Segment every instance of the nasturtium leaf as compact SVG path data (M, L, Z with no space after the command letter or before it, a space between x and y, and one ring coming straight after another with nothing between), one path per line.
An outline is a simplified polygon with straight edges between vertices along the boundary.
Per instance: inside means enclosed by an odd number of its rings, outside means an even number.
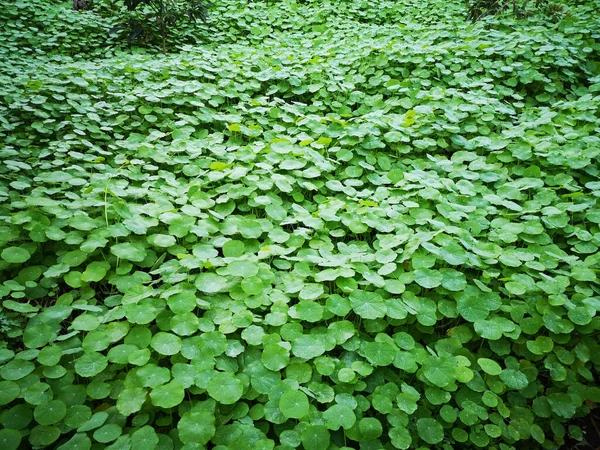
M264 347L261 358L264 365L267 369L274 371L278 371L282 369L288 365L290 358L289 354L289 350L283 347L282 345L273 343L275 344L269 344Z
M351 293L349 298L350 300L351 306L355 313L364 319L374 319L383 318L387 312L387 308L383 299L379 294L372 292L356 290Z
M107 367L108 363L107 357L97 352L91 352L83 355L75 361L74 367L77 374L83 377L92 377L100 373Z
M54 330L50 325L44 323L40 323L33 326L27 326L23 334L23 341L26 347L31 348L37 348L42 347L49 343L56 336Z
M116 244L111 247L111 253L119 258L124 260L136 262L140 262L144 260L147 256L147 252L145 248L139 243L119 243L121 244Z
M329 446L331 437L328 431L324 426L318 425L310 425L301 430L301 440L304 448L314 450L326 450Z
M428 289L432 289L438 286L442 283L443 279L443 275L439 271L426 268L417 268L414 273L414 280L421 286Z
M423 374L428 381L434 385L442 388L447 386L455 380L455 370L454 365L450 359L445 357L438 357L428 356L423 363Z
M340 369L337 375L339 380L343 383L351 383L355 381L356 379L356 374L353 369L345 367Z
M45 403L53 399L54 394L50 385L46 383L40 382L30 384L25 390L23 397L25 401L31 405L39 405Z
M504 369L500 375L500 378L504 384L508 387L512 389L523 389L528 386L529 382L525 374L517 370L513 369Z
M184 291L173 295L168 298L167 302L170 309L176 314L180 314L193 311L197 307L197 302L195 293L188 291Z
M89 264L81 275L81 279L85 282L98 282L102 280L106 275L111 266L108 262L104 261L94 261Z
M409 431L405 427L401 426L395 426L389 430L389 435L391 442L394 447L402 450L406 450L410 448L412 443L412 437Z
M571 270L571 275L575 280L580 281L586 281L591 282L597 280L597 276L595 272L591 268L584 266L573 266Z
M333 294L327 298L326 302L326 306L327 310L334 314L338 316L344 316L349 313L352 307L350 301L346 298L336 294Z
M476 361L484 372L490 375L498 376L502 373L502 369L500 365L495 361L491 359L487 358L480 358Z
M204 445L208 443L215 433L215 419L214 414L207 410L194 410L187 412L182 416L177 425L177 428L180 440L185 444L191 443Z
M171 408L179 404L183 401L185 393L183 386L179 383L173 380L172 382L159 386L153 389L150 394L151 400L153 405L164 408Z
M105 444L114 441L121 435L122 431L121 427L117 424L105 424L99 428L94 431L93 437L97 442Z
M60 347L56 345L51 346L47 346L41 349L38 354L37 359L39 363L45 366L54 366L59 363L63 353Z
M237 228L242 237L249 239L254 239L260 237L262 233L262 230L259 222L255 220L251 219L242 219L237 226Z
M116 406L118 411L124 416L130 415L140 410L145 402L147 397L147 393L146 390L140 387L128 387L121 391L117 400Z
M292 307L289 312L290 316L308 322L312 322L312 323L320 321L323 317L324 309L319 303L312 301L301 300L298 304Z
M227 268L228 272L231 276L236 276L240 277L247 278L255 276L259 272L258 263L254 261L248 260L235 260L228 264Z
M158 445L159 441L159 437L155 430L151 426L147 425L139 429L138 429L131 434L131 440L132 448L149 449L154 449Z
M198 275L195 281L195 286L202 292L210 294L219 292L225 289L227 285L227 279L215 273L207 272L203 272Z
M292 353L297 357L307 359L313 359L325 353L326 349L323 340L320 336L311 334L309 335L302 335L293 340L292 345Z
M0 381L0 406L8 404L19 396L21 390L18 384L13 381Z
M298 295L299 298L303 300L314 300L321 296L324 292L324 288L322 284L314 283L305 283Z
M80 331L92 331L96 329L100 324L100 319L92 314L85 313L78 316L72 321L71 326L72 329Z
M277 222L282 222L280 221L284 220L287 215L287 211L280 205L274 204L270 204L265 206L265 211L268 216L273 219Z
M376 439L382 435L383 429L381 422L377 418L371 417L364 417L358 422L359 429L362 435L367 440L372 440Z
M300 419L307 415L309 411L309 404L308 397L302 391L296 390L288 390L281 395L279 402L279 408L282 414L287 418Z
M457 302L457 307L458 311L462 317L466 320L470 322L474 322L485 319L489 314L490 310L486 304L479 298L474 296L467 296L465 297L461 297Z
M21 434L18 430L8 428L4 428L0 430L0 447L4 450L16 450L18 449L22 439Z
M417 420L417 430L419 437L427 443L433 445L440 443L444 438L444 431L442 425L434 419L428 418L422 418Z
M81 433L77 433L70 438L67 442L60 446L57 450L90 450L92 446L91 440L87 434Z
M441 283L442 287L450 291L459 292L465 288L467 284L465 275L463 273L453 269L443 268L439 270L442 275L442 281Z
M50 426L38 425L33 428L29 436L29 442L35 447L46 447L55 442L59 438L61 434L61 430L56 426Z
M233 240L229 240L223 244L222 249L223 253L225 257L235 258L240 257L244 254L245 246L244 242L242 241L231 239Z
M59 400L52 400L47 403L43 403L35 407L34 411L34 417L37 422L41 425L51 425L56 423L60 421L65 417L67 409L65 403Z
M5 380L10 381L14 381L19 380L30 374L35 369L35 365L32 362L20 359L14 359L3 365L0 369L0 376Z
M8 263L16 264L20 264L25 262L30 259L31 255L26 249L21 247L12 246L10 247L4 248L0 254L0 258Z
M176 238L173 236L165 234L154 234L148 236L147 241L152 245L156 247L165 247L163 248L171 247L176 244Z
M246 294L251 295L258 295L262 293L264 285L262 279L257 276L253 276L251 277L243 279L240 284L242 289Z
M568 419L574 416L576 411L576 406L573 400L569 394L565 393L552 393L548 398L548 402L554 414L563 419Z
M388 342L369 342L364 345L364 355L370 363L376 366L389 366L395 359L398 349Z
M68 407L66 415L64 419L65 424L72 428L78 428L87 422L91 418L92 414L91 410L88 406L82 405L72 405Z
M160 354L168 356L174 355L180 352L182 346L181 339L177 336L173 334L165 332L159 332L153 336L150 344L153 349Z
M347 429L353 427L357 419L354 410L347 405L335 404L330 407L323 413L323 417L325 420L328 428L335 431L341 427Z
M218 402L224 404L232 404L240 399L244 391L244 385L241 380L231 373L227 372L218 372L213 375L208 384L207 389L209 395Z

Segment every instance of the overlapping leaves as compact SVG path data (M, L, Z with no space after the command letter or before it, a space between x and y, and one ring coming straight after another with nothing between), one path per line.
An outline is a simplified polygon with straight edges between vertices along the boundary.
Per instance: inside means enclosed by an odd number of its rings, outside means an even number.
M90 448L197 446L270 449L278 445L310 449L356 447L551 448L565 441L568 421L598 403L598 258L600 211L598 204L599 102L597 19L582 6L580 15L549 30L533 22L518 31L510 21L465 25L453 5L380 2L379 9L356 2L284 2L272 7L242 8L235 1L216 6L213 47L186 49L167 58L129 54L88 63L78 55L62 56L60 45L47 45L44 66L32 64L34 51L12 52L14 42L39 42L16 22L1 51L14 63L2 69L0 197L0 293L4 315L25 321L23 330L11 330L0 353L1 448L29 447Z

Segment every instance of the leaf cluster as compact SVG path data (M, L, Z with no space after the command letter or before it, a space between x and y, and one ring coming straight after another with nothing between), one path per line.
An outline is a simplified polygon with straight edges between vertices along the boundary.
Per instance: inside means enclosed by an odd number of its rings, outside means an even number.
M407 448L458 449L553 449L583 432L570 422L598 403L600 195L600 96L598 19L585 4L571 19L550 26L491 17L484 23L464 24L464 8L445 2L378 2L380 16L361 2L285 1L259 8L229 0L216 6L213 43L160 57L149 53L60 47L83 29L95 30L91 13L58 15L44 2L33 0L0 11L3 17L22 17L31 9L35 23L49 20L58 31L51 46L39 44L51 31L32 32L21 18L2 30L0 86L0 299L4 315L21 319L23 329L12 330L0 352L0 448L290 449Z

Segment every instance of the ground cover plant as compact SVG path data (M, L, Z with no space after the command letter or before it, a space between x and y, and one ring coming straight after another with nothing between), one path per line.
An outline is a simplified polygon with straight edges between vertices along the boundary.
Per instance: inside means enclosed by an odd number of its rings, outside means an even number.
M69 2L11 0L0 12L0 300L0 448L121 449L496 449L559 449L567 438L586 439L573 419L586 416L598 402L600 225L600 32L597 3L564 4L570 15L554 23L536 14L524 20L501 16L470 23L465 4L442 2L218 1L209 12L209 27L180 33L169 47L188 42L164 56L159 49L132 48L106 33L119 19L110 15L110 2L95 1L95 11L73 12Z

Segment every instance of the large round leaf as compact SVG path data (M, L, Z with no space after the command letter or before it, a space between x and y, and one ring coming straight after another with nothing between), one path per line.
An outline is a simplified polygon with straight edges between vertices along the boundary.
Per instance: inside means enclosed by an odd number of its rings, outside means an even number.
M240 379L236 378L234 374L227 372L217 372L212 377L207 387L208 394L217 401L224 404L232 404L240 399L244 391L244 385Z
M288 418L300 419L307 415L309 411L309 404L308 397L302 391L290 390L283 393L279 402L279 408L284 416Z

